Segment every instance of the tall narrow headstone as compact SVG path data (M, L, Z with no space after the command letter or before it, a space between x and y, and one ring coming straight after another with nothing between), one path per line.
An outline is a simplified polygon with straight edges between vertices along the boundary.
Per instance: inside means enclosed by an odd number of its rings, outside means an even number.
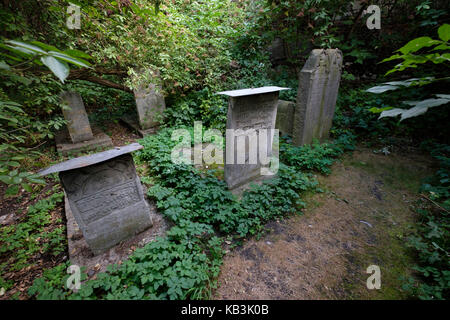
M129 238L153 225L148 204L145 200L142 186L136 172L132 157L129 153L143 148L137 142L123 147L69 160L39 172L41 176L52 173L59 172L59 176L67 197L71 211L87 243L94 254L99 254L125 239Z
M311 53L303 68L300 73L297 103L293 128L293 143L297 145L310 144L314 139L323 140L328 138L334 114L340 81L342 65L342 52L338 49L315 49Z
M158 82L160 78L159 72L153 72L149 70L143 70L136 73L146 79L150 78L153 81L145 81L138 78L132 78L135 88L133 91L135 99L137 115L125 115L121 118L122 122L140 135L143 136L154 133L159 125L166 107L162 87Z
M77 143L83 141L89 140L93 138L93 134L90 126L89 121L82 98L79 93L70 91L66 91L61 93L61 101L63 105L62 109L64 117L67 122L67 128L71 139L73 143Z
M229 189L233 189L261 176L264 169L268 167L267 161L272 155L272 145L274 137L274 133L279 91L288 89L289 88L271 87L261 87L263 88L248 89L218 92L221 94L229 96L229 101L227 119L227 130L224 175Z
M111 138L95 126L91 128L89 121L82 98L78 92L65 91L60 94L61 101L63 105L62 110L64 117L67 122L67 126L55 134L56 145L58 152L64 155L76 153L83 151L89 151L107 148L112 146L112 142Z
M294 117L295 107L295 102L279 100L276 119L276 123L275 127L279 130L281 134L286 135L292 135Z
M143 131L154 127L159 124L158 117L161 116L165 109L165 101L161 91L162 89L161 87L154 84L151 84L146 87L141 87L134 91L135 98L140 127Z

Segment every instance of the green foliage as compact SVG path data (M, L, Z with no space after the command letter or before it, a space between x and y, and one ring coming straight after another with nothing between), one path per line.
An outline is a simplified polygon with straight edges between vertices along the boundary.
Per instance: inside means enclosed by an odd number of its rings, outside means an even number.
M218 230L229 234L237 232L239 236L244 237L249 233L254 234L261 229L262 224L270 219L287 213L295 207L299 192L313 187L316 183L307 176L296 172L291 168L281 165L279 171L279 176L275 179L260 186L256 186L252 191L245 193L239 202L228 190L225 183L214 176L214 172L202 173L196 169L183 164L172 164L170 152L177 142L170 140L172 129L166 129L157 136L146 137L142 142L144 150L138 153L138 160L147 162L153 174L159 178L159 183L148 190L150 195L156 199L158 208L175 223L181 220L190 219L196 222L210 224Z
M431 200L436 201L441 204L441 206L447 210L450 210L450 146L445 144L440 144L434 143L430 145L423 143L423 148L430 151L431 155L438 161L439 166L439 170L435 174L426 181L422 187L422 191L428 193Z
M112 88L107 88L97 84L82 80L69 81L66 88L78 92L82 97L84 104L95 110L96 111L89 114L90 122L99 125L105 124L114 121L116 122L124 115L136 114L136 107L134 95L131 93Z
M66 245L65 227L59 227L49 232L47 227L51 222L51 217L50 213L63 198L63 192L58 192L46 199L40 200L35 204L29 207L27 214L23 220L16 224L1 227L0 232L0 254L9 256L9 260L0 265L0 274L4 274L6 270L15 271L20 270L30 265L32 258L38 253L42 255L49 254L56 256L65 251Z
M48 45L38 41L33 41L29 43L21 41L11 40L6 40L4 45L0 43L0 48L11 51L14 56L0 52L0 57L4 58L7 61L1 61L1 66L3 70L17 69L28 64L33 63L40 65L45 65L63 84L69 74L70 70L68 63L81 67L91 68L89 62L80 58L80 55L88 56L79 51L71 50L70 53L68 51L64 52L53 46Z
M333 126L330 132L335 136L339 136L342 130L348 131L356 135L361 138L375 138L379 136L384 136L391 132L393 127L392 121L385 121L383 122L377 121L377 117L373 111L378 110L384 110L388 108L392 102L387 99L383 99L373 95L368 94L361 89L350 89L342 88L342 89L338 97Z
M433 144L423 144L424 149L431 151L432 156L438 160L439 164L439 170L422 185L421 190L433 204L425 206L418 206L417 211L419 215L419 228L417 233L409 238L409 244L417 252L419 264L413 267L419 273L422 281L418 282L411 278L407 279L403 287L414 295L421 299L432 300L436 299L443 300L447 300L450 296L450 263L448 259L450 248L450 146L441 144Z
M293 167L303 170L313 170L325 174L330 174L331 172L330 166L334 163L335 159L345 151L354 150L355 136L349 132L339 136L339 138L330 143L326 143L320 144L317 140L312 143L314 144L296 147L290 144L290 138L285 138L286 143L281 143L280 146L281 161Z
M325 1L308 0L304 1L268 1L263 3L260 7L256 16L259 25L267 27L268 32L268 36L278 36L291 42L299 41L300 39L305 40L304 47L308 45L310 39L314 46L323 47L334 47L338 42L336 35L333 31L335 15L343 15L348 11L351 1L346 0L334 1Z
M81 288L78 292L74 293L64 288L67 277L61 276L67 265L58 268L52 278L56 280L52 282L48 275L36 280L29 291L29 295L35 295L39 299L61 299L65 298L74 299L112 299L116 300L143 299L199 299L208 296L214 285L209 280L218 276L222 253L219 239L211 235L211 229L205 225L187 222L169 230L166 238L159 238L143 247L136 250L131 257L120 265L109 266L107 272L98 274L96 279L82 283Z
M229 0L225 1L161 1L157 11L154 7L155 3L145 0L140 0L129 2L119 2L102 0L94 3L86 0L81 0L76 2L81 8L82 17L81 32L77 30L69 30L65 27L67 2L63 1L56 1L37 18L52 30L53 44L65 43L72 49L77 48L92 55L94 63L105 68L126 70L131 77L126 84L133 88L145 81L157 81L151 78L151 74L137 75L138 71L143 69L156 71L160 73L165 89L168 93L178 93L191 89L199 89L203 87L215 87L218 83L217 79L230 68L230 59L228 43L239 33L242 14L235 2ZM45 17L45 13L51 11L50 17Z
M398 53L390 57L383 60L382 62L386 62L394 60L403 60L386 73L386 75L396 72L402 71L408 68L415 68L419 65L431 62L435 64L439 64L450 61L450 53L449 51L450 47L448 42L450 39L450 24L443 24L438 30L439 41L428 37L420 37L412 40L396 51ZM428 51L420 54L419 52L426 47ZM431 49L428 47L434 47Z
M38 278L34 281L32 286L29 288L28 293L31 297L32 296L36 295L38 299L45 300L59 300L63 299L67 295L64 289L68 278L70 275L66 273L66 271L70 264L70 261L60 264L55 267L50 269L44 270L42 277Z
M67 63L88 68L90 64L77 57L83 54L77 51L64 52L52 46L36 41L28 42L7 40L0 44L0 60L0 77L3 81L0 90L0 181L9 185L5 196L12 196L17 194L20 186L28 192L32 191L31 183L44 183L36 175L25 171L21 168L21 161L25 159L31 159L41 154L29 146L48 138L53 138L53 131L60 129L66 122L59 116L44 122L32 116L40 113L33 110L31 115L27 111L28 105L34 109L37 105L46 106L45 113L51 113L58 104L51 88L60 89L61 87L57 85L46 76L37 77L33 75L24 76L26 68L44 66L50 69L59 79L63 83L70 71Z
M202 89L204 90L191 92L187 96L178 98L174 101L168 101L170 104L170 108L165 109L165 125L170 127L173 126L186 126L190 125L195 121L202 121L203 125L207 127L221 130L225 130L226 117L228 105L226 100L223 96L218 95L209 88Z

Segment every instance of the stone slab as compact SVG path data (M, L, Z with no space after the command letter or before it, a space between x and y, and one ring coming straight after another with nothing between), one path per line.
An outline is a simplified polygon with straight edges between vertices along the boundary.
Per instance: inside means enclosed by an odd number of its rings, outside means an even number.
M275 128L279 130L282 135L292 135L293 129L293 125L295 109L295 102L279 100L277 112Z
M228 97L240 97L252 95L256 95L260 94L278 92L282 90L289 90L290 88L279 87L275 86L268 86L264 87L256 88L243 89L227 91L218 92L218 94L230 96Z
M100 163L135 151L143 149L143 146L138 143L133 143L120 147L116 147L113 149L94 154L76 158L57 164L45 169L38 172L38 175L43 176L53 173L78 169Z
M273 131L276 119L279 91L278 87L262 87L264 88L234 90L239 92L228 91L226 94L230 96L227 117L227 131L224 175L229 189L233 189L254 179L262 175L263 166L259 154L260 148L259 141L255 142L254 137L259 140L261 129L267 130L267 145L265 146L267 157L272 157ZM256 151L257 157L256 161L251 162L250 152L252 143ZM246 163L238 164L238 155L242 155ZM237 133L232 138L227 135L230 129ZM245 140L245 145L238 146L238 139ZM250 93L250 95L241 95L245 92ZM254 92L265 92L256 94ZM237 130L242 131L239 134Z
M65 156L68 155L75 155L81 152L92 151L99 151L103 149L112 147L113 145L111 138L98 128L96 127L92 127L92 131L93 135L92 139L75 143L72 143L70 136L67 129L65 128L56 133L55 138L56 147L58 153Z
M170 225L161 214L158 214L155 206L152 202L147 200L150 210L150 216L153 222L153 227L146 230L128 239L121 242L98 255L94 255L83 236L82 232L79 227L72 213L67 196L65 198L65 210L67 225L67 233L69 253L69 258L72 264L85 267L89 278L93 278L97 273L106 271L108 265L121 263L131 255L135 248L139 248L159 237L163 237Z
M101 154L113 157L105 161L94 163L89 163L100 159L95 155L69 160L64 163L66 167L73 166L77 169L59 171L60 180L66 193L71 211L89 247L95 255L102 253L116 244L133 236L145 230L153 225L148 204L144 199L143 189L135 169L132 157L128 152L119 156L114 155L114 149ZM81 161L82 158L87 161Z
M84 141L93 139L93 133L90 126L89 121L82 98L80 94L76 92L69 91L65 91L60 94L61 103L63 104L62 112L67 123L67 127L70 138L72 143L76 143Z
M315 49L311 53L300 73L299 80L299 84L293 131L293 144L297 145L310 144L315 139L322 141L328 138L334 114L341 75L342 63L342 52L338 49Z
M124 116L119 120L134 132L136 132L139 136L144 137L147 135L151 135L156 133L158 129L158 126L153 127L148 129L141 129L137 118L132 116Z
M158 115L162 116L166 106L164 97L162 93L162 87L152 83L151 83L146 86L142 86L139 88L133 91L135 98L137 110L139 125L140 129L145 130L152 128L159 125L158 118L157 120Z

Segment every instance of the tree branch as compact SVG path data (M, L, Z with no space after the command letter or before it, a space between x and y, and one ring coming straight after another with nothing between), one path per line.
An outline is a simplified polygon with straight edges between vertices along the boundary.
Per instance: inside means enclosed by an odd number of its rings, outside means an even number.
M121 90L132 93L131 89L121 84L118 84L108 80L104 79L99 76L93 75L89 69L72 69L67 79L70 80L84 80L95 83L105 86ZM100 69L95 69L95 73L106 74L112 74L124 76L127 72L120 70L114 70L102 69L98 68Z

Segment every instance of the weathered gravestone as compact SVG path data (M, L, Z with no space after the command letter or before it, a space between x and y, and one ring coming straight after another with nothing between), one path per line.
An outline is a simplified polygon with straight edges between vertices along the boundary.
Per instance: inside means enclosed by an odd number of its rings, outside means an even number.
M60 94L62 103L65 107L62 109L64 117L67 121L67 128L69 132L72 142L75 143L92 139L93 138L93 134L90 126L89 121L82 98L79 93L66 91Z
M153 225L148 205L144 198L143 189L135 169L132 157L129 153L143 148L140 144L134 143L123 147L69 160L39 172L41 176L58 172L72 212L76 221L80 228L87 243L94 254L99 254L118 243L148 228Z
M58 152L64 155L81 151L85 151L112 146L111 138L97 128L91 129L89 121L82 98L79 93L75 92L65 91L60 94L61 101L63 105L62 111L65 119L67 122L67 126L62 131L57 134L55 138Z
M314 139L323 140L328 138L334 114L341 75L342 63L342 52L338 49L315 49L311 53L308 59L300 73L298 93L293 128L293 143L297 145L310 144Z
M158 120L162 115L165 109L165 100L163 95L161 86L153 83L141 86L133 91L135 98L137 113L137 120L131 116L125 116L122 120L129 126L136 131L142 136L144 136L150 133L154 133L155 129L159 124ZM154 77L160 77L157 72Z
M281 134L286 135L292 135L295 109L295 102L279 100L276 118L276 123L275 128L279 130Z
M229 102L227 118L227 127L225 161L224 175L229 189L233 189L263 175L270 175L267 170L269 164L267 161L272 155L272 144L273 142L278 100L280 90L286 90L289 88L271 87L262 87L260 88L238 90L219 92L221 94L229 96Z

